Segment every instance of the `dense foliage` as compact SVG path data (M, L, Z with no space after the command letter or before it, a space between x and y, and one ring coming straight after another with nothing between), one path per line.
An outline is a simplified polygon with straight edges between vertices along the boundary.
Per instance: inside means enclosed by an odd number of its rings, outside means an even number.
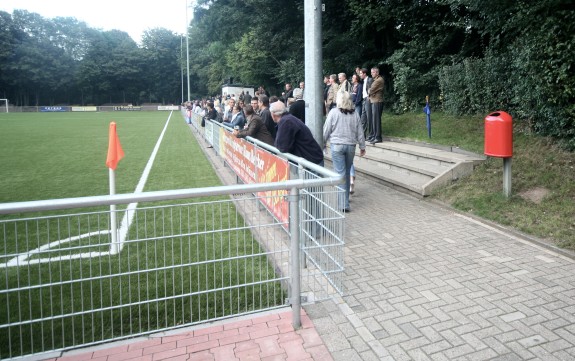
M426 95L430 96L433 107L454 114L484 114L499 108L511 113L520 127L560 139L575 150L575 26L571 0L548 0L540 2L521 0L511 2L495 0L324 0L325 10L322 14L323 44L323 68L325 73L352 72L356 66L379 66L386 81L386 108L399 112L420 110ZM73 19L59 18L48 20L23 11L15 11L12 15L0 12L0 96L11 98L22 104L65 102L92 103L127 101L138 103L146 101L173 102L179 98L182 64L180 36L159 30L148 33L140 47L123 32L98 32ZM304 13L302 0L198 0L189 31L190 78L195 96L218 93L220 85L230 82L264 86L273 93L278 93L285 82L296 83L304 79Z
M117 30L101 31L90 28L84 23L72 18L62 18L46 19L37 14L22 10L16 10L11 14L0 11L0 98L6 98L14 105L50 105L73 104L81 105L115 103L128 103L139 104L147 102L180 104L181 100L181 37L165 29L152 29L145 32L139 45L125 32Z

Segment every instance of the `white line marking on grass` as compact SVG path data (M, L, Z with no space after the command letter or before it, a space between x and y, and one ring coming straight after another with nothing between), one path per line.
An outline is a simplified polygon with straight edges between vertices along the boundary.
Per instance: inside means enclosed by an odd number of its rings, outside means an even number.
M93 252L59 256L47 258L30 259L28 258L41 252L63 244L89 237L110 234L111 230L105 230L101 231L87 233L57 241L52 242L35 249L22 253L5 263L0 263L0 268L4 268L16 266L27 265L84 258L91 258L112 255L110 251L102 252ZM141 176L134 193L138 193L142 192L144 188L168 126L173 113L172 110L169 116ZM118 230L120 247L118 253L122 250L130 227L133 221L138 202L129 204L124 212L120 227Z

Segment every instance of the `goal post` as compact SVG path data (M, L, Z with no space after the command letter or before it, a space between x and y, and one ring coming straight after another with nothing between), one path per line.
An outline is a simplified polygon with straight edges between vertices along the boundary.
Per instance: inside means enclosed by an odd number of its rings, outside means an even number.
M7 113L9 112L8 103L9 105L8 99L0 99L0 112L4 112Z

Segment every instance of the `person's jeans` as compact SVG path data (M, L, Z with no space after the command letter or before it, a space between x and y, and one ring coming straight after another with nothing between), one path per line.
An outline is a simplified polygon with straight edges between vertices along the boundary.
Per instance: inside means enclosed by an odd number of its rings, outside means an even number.
M344 194L340 194L339 201L339 205L340 209L350 209L349 201L350 181L350 170L353 163L353 159L355 155L355 144L331 144L332 163L334 167L334 171L339 174L345 176Z
M355 105L355 112L360 118L361 119L362 112L363 106L363 104L359 104L361 105Z

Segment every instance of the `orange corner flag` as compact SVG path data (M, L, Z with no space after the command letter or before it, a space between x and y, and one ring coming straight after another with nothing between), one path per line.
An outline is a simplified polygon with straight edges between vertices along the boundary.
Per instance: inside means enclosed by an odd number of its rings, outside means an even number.
M124 157L124 152L121 146L116 130L116 123L111 121L109 129L109 144L106 162L106 166L111 169L115 170L119 161Z

